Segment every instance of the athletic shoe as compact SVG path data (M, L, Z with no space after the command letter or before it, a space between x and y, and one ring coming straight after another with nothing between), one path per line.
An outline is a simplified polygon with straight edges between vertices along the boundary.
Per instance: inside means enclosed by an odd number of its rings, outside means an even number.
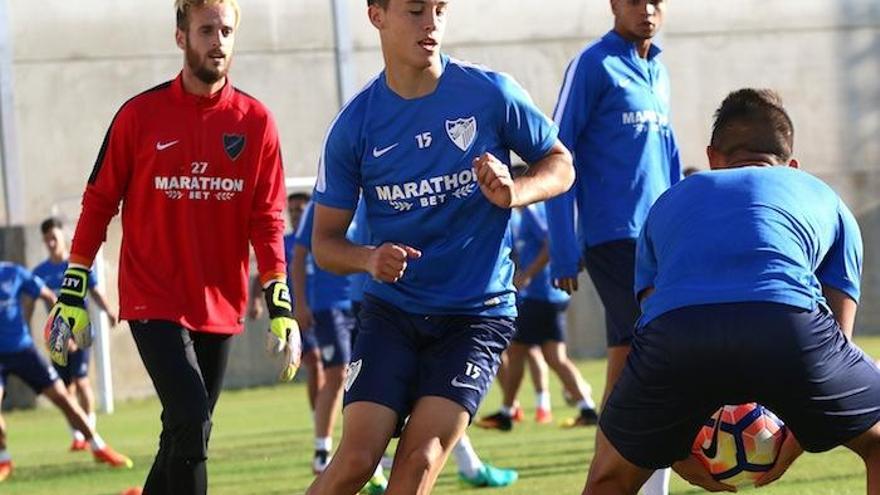
M380 495L384 494L387 488L387 480L383 474L378 474L373 476L361 490L360 493L364 495Z
M11 474L13 469L13 465L11 460L4 461L0 461L0 482L5 481Z
M502 431L510 431L513 426L512 422L513 422L512 418L499 411L497 413L487 416L485 416L476 422L476 426L486 429L496 429Z
M126 456L115 451L110 446L106 446L102 449L98 450L93 450L93 456L96 462L106 464L114 468L127 468L129 469L133 467L133 461Z
M511 419L515 422L519 422L523 421L524 417L525 417L524 412L521 406L515 406L513 409L513 413Z
M73 439L69 449L70 452L76 452L88 450L89 446L88 442L83 439Z
M571 428L585 426L592 426L598 424L598 415L594 408L581 409L580 413L577 417L564 420L561 424L562 427Z
M125 489L121 493L120 491L120 495L142 495L143 491L144 490L140 487L133 487Z
M551 410L542 408L537 408L535 412L535 422L539 424L547 424L552 422L552 414Z
M324 472L329 464L331 457L328 451L324 450L316 450L314 454L312 467L314 475L318 475Z
M517 481L518 477L517 471L512 469L503 469L492 466L490 464L484 463L482 467L474 477L469 477L459 471L459 478L462 482L475 487L503 487L508 486Z

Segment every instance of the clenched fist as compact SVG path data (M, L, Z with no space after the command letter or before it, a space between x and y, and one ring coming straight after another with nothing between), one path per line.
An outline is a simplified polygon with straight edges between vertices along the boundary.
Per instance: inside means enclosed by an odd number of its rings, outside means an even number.
M397 282L404 274L407 267L407 260L412 259L417 259L421 257L421 251L406 245L395 243L384 243L373 250L368 261L368 271L374 279L382 282L391 283Z
M511 174L508 166L489 153L484 153L473 161L473 163L479 185L485 197L493 204L502 208L510 208L516 205L516 195L514 185L514 180Z

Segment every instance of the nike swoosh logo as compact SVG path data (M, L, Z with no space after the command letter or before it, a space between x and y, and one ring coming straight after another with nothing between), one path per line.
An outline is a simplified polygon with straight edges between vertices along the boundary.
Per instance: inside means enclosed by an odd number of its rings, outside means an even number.
M396 143L392 145L381 149L377 148L374 148L372 152L374 158L379 158L389 152L395 148L400 144Z
M179 140L173 140L175 141L167 142L168 143L157 142L156 146L156 150L158 151L162 151L175 145L179 143Z
M456 376L451 382L451 386L458 388L462 388L474 390L479 392L483 392L479 387L473 384L465 382L460 381Z
M718 436L721 422L721 418L719 413L719 417L715 419L715 425L714 425L712 438L710 444L708 448L701 446L701 450L706 457L710 459L714 458L717 454L718 446Z

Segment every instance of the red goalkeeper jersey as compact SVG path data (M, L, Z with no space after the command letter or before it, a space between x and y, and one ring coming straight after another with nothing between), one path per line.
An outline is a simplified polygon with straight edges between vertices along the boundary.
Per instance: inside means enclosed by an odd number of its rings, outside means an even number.
M283 244L285 184L277 132L272 116L260 102L234 88L228 80L222 90L208 98L185 93L180 74L177 78L134 97L120 108L106 135L83 197L82 211L72 243L71 261L89 266L105 238L109 221L117 214L122 201L122 238L119 275L120 318L130 320L157 319L173 321L195 331L230 334L241 332L247 297L249 241L253 246L262 280L285 277L286 270Z

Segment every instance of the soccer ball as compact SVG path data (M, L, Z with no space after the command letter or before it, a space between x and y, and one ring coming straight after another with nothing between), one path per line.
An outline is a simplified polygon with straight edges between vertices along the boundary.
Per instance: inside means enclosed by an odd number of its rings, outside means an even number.
M703 463L716 480L735 486L751 485L773 466L776 460L781 446L787 434L787 430L783 422L770 411L755 402L741 405L727 405L715 412L702 427L695 439L692 448L692 455Z

